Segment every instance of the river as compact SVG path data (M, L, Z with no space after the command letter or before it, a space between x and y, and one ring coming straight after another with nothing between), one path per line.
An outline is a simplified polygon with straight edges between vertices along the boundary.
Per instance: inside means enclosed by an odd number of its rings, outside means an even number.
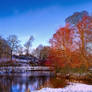
M48 71L49 72L43 72L45 71L41 72L43 71L35 72L34 71L30 73L24 73L20 74L20 73L15 74L17 73L13 74L4 74L0 75L0 92L92 92L92 82L90 81L91 82L87 81L83 81L69 80L62 78L55 78L52 73Z

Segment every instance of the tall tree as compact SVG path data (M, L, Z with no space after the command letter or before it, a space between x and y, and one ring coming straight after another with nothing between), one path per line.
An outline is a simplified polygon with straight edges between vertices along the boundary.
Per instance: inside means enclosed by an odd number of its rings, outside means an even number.
M84 16L89 16L88 12L87 11L83 11L81 12L76 12L72 15L66 18L65 20L66 24L68 23L72 25L76 25L77 23L81 21Z
M6 40L0 36L0 55L1 59L3 55L3 57L7 57L8 58L10 53L10 49L11 49L8 44Z
M49 46L45 46L40 50L40 54L39 59L43 61L46 61L48 59L50 48Z
M72 51L73 47L72 49L73 42L72 44L73 38L73 29L71 29L69 25L65 25L67 26L61 28L54 34L52 39L50 39L51 48L52 48L51 52L49 58L50 56L50 60L52 56L52 60L50 61L55 61L55 66L56 64L57 62L59 66L62 65L67 64L65 63L70 63L71 59L70 61L71 55L70 51Z
M92 35L92 15L91 17L87 11L84 11L80 12L76 12L72 15L68 17L67 17L65 21L67 22L65 23L69 23L73 28L74 26L76 39L75 40L77 41L77 45L80 45L78 47L80 48L79 53L80 53L80 57L81 61L85 61L85 62L88 68L88 61L92 61L88 59L92 59L87 56L92 56L92 45L91 47L92 43L92 39L91 41Z
M24 44L26 55L29 55L30 53L30 49L32 46L32 42L34 41L34 37L32 36L30 36L27 42Z
M88 62L87 58L88 54L90 54L91 51L92 53L92 49L90 45L92 45L92 17L88 16L84 16L82 20L77 24L77 28L80 39L80 46L81 56L82 58L85 62L88 68ZM87 53L88 51L88 49L90 49L89 53Z
M61 28L58 30L57 31L53 36L52 40L51 38L50 41L51 47L50 56L49 56L51 61L56 63L54 64L57 65L57 63L59 67L60 64L63 65L65 64L65 65L69 64L73 67L75 66L80 67L78 66L85 65L87 69L89 65L89 61L92 61L90 60L89 60L89 56L92 56L92 45L91 47L92 43L92 17L90 16L85 16L85 13L84 15L80 21L73 26L72 26L68 24L66 24L66 26L62 28Z
M21 41L19 41L17 36L15 35L9 35L8 39L7 37L8 44L11 48L11 62L12 60L12 56L15 52L16 53L17 48L18 50L19 42Z
M21 46L19 46L18 49L17 53L19 54L17 55L23 55L24 51L23 47Z
M41 51L44 47L41 43L37 48L32 51L32 55L39 59L40 59L40 53Z

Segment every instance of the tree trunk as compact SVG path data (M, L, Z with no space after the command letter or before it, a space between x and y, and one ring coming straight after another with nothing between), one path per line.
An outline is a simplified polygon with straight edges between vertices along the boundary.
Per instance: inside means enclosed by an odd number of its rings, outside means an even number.
M11 52L11 59L10 59L12 62L12 49Z

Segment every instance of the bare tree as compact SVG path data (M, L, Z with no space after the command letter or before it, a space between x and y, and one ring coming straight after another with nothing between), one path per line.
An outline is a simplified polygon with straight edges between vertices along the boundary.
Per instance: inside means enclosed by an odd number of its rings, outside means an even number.
M19 55L23 55L23 53L24 51L22 46L19 46L18 49L18 53Z
M40 44L37 48L32 51L32 55L38 58L39 60L40 58L40 52L44 47L44 46Z
M27 42L24 44L26 55L29 55L30 53L30 48L32 47L32 43L34 39L34 37L32 36L30 36Z
M6 40L0 36L0 58L2 58L2 56L5 57L9 58L7 57L9 57L10 49L10 48Z
M12 62L12 57L13 53L15 53L18 48L19 45L19 41L17 36L15 35L9 35L9 38L8 36L7 41L9 45L11 48L11 60Z

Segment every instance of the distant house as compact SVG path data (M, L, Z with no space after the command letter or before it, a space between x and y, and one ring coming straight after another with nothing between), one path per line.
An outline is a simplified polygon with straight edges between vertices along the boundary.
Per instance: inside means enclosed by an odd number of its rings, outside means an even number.
M23 55L17 56L19 55L13 55L13 61L15 61L21 63L38 63L39 61L37 58L31 55L29 56Z

